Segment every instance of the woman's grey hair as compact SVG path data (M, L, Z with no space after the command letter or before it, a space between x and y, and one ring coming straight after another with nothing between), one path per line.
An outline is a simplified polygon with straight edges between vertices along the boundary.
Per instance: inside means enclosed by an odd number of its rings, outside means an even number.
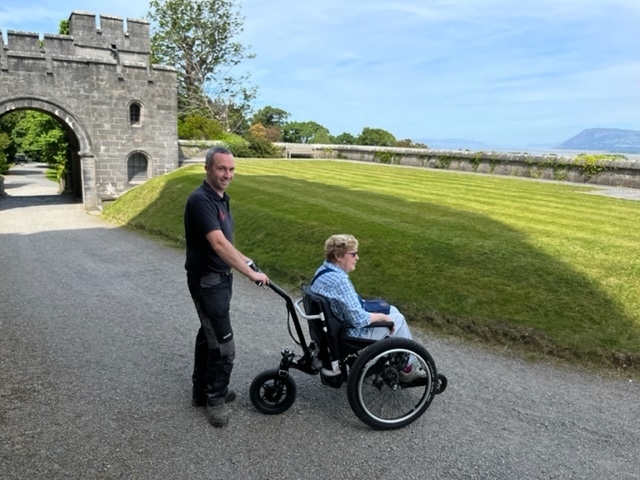
M232 153L228 148L221 146L214 146L207 151L205 157L205 165L208 166L212 165L214 160L214 156L219 153L227 155Z
M347 234L334 234L325 241L324 250L326 260L331 262L337 258L343 256L348 252L357 250L358 246L358 241L354 236Z

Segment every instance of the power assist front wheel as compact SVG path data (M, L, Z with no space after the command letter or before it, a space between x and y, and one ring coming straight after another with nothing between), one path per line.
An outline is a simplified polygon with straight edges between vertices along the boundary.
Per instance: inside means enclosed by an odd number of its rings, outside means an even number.
M253 404L260 412L270 415L283 413L293 405L296 395L296 387L294 379L286 372L284 374L278 369L271 369L262 372L254 378L250 386L250 398Z
M385 430L400 428L411 423L420 417L429 406L436 392L436 387L439 383L436 371L435 363L426 348L411 339L390 337L374 343L360 352L349 373L347 392L350 405L353 411L360 420L374 429ZM408 362L413 362L413 368L421 368L425 375L408 383L402 372Z

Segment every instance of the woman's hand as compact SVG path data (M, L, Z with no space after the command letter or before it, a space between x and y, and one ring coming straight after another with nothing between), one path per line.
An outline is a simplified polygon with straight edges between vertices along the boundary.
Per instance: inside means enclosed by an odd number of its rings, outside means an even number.
M383 314L379 313L372 313L371 316L370 320L372 323L375 322L390 322L394 323L392 318L388 315ZM395 333L395 323L390 329L390 333L393 334Z

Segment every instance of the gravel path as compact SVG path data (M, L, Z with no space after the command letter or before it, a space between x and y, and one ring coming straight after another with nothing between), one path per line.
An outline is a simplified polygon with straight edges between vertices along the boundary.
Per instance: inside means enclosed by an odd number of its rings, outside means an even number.
M460 342L418 335L449 379L449 389L437 398L422 418L405 429L388 432L372 431L357 420L348 405L345 388L337 390L322 386L318 378L293 372L299 390L295 405L283 415L265 416L255 410L248 399L248 385L261 370L276 367L282 347L296 347L287 334L283 301L272 292L255 286L240 276L236 276L233 316L238 352L232 382L239 394L227 429L214 429L206 422L203 410L190 407L190 373L197 318L186 289L182 253L110 225L57 193L54 185L42 179L42 167L32 164L15 168L6 179L6 194L0 201L0 473L2 479L400 479L637 479L640 471L639 386L633 381L608 379L578 371L502 357Z

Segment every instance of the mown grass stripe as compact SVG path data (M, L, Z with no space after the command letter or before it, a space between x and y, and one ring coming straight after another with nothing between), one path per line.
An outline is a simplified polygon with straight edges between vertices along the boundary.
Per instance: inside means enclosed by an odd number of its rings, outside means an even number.
M354 233L361 241L362 256L352 277L362 294L385 296L405 310L411 322L424 321L447 328L463 328L481 336L496 336L520 343L532 338L542 350L585 357L617 358L612 352L626 352L624 358L640 359L640 265L640 235L636 226L640 218L640 203L585 194L591 188L543 182L352 162L277 160L237 160L237 176L229 190L237 223L236 237L239 247L251 255L278 283L293 286L308 279L322 259L322 244L328 235L338 232ZM201 165L156 179L128 193L104 214L180 240L182 233L182 211L187 195L204 179Z

